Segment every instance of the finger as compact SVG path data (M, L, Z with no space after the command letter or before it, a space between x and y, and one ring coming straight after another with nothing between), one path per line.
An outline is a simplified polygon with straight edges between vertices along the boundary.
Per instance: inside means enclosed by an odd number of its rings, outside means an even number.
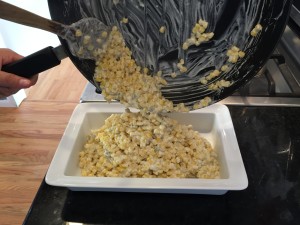
M22 58L24 57L20 55L13 51L9 49L5 49L1 48L0 51L0 68L4 65L9 63L12 62L13 62Z
M30 78L31 84L31 86L36 84L38 80L38 76L40 75L37 74L35 75L34 76Z
M12 88L18 89L27 88L31 86L32 85L32 81L28 79L12 74L1 71L0 72L0 85L1 87Z
M18 92L19 90L20 89L8 88L4 87L0 87L0 98L7 97L12 95Z

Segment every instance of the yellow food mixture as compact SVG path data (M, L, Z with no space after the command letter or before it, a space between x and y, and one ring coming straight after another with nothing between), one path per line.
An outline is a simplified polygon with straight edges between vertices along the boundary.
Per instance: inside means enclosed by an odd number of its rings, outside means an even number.
M102 94L107 101L118 100L127 107L131 107L152 112L159 112L163 111L167 112L176 111L185 112L190 110L182 104L174 106L172 102L164 98L160 90L161 86L166 85L166 81L161 76L161 70L155 76L149 76L147 68L142 68L136 64L135 60L132 57L132 53L128 47L125 44L123 37L116 27L113 28L107 42L107 50L105 54L102 54L100 58L97 62L95 74L95 80L99 82L102 90Z
M193 130L192 126L182 125L175 120L168 117L153 113L133 113L128 111L122 114L114 114L105 120L105 125L99 129L93 130L89 136L84 148L80 153L80 162L81 174L85 176L118 177L166 178L220 178L220 170L216 152L208 141L200 136L198 132Z
M183 104L173 105L173 103L163 97L160 88L168 83L161 77L162 72L158 71L156 75L148 76L149 69L139 67L133 58L130 50L125 44L123 37L116 27L113 27L106 44L105 51L94 52L100 58L96 63L95 80L100 83L103 95L107 101L117 100L125 106L140 109L138 113L127 112L120 114L114 114L105 120L105 125L96 130L92 130L79 156L79 163L82 176L121 177L164 178L220 178L220 169L217 154L208 141L200 136L198 132L193 130L192 126L183 125L165 115L163 117L162 112L186 112L190 110ZM204 33L208 23L200 19L193 29L191 37L186 44L187 48L191 45L197 45L213 37L213 33ZM212 101L208 96L193 105L195 110L209 105ZM187 71L182 58L177 65L182 74ZM161 28L159 32L163 33L166 30Z

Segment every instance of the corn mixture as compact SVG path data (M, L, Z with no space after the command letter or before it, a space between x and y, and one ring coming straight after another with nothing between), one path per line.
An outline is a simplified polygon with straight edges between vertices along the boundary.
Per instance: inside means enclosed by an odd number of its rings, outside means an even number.
M107 101L118 100L127 107L132 107L147 111L156 112L167 111L165 112L177 111L185 112L190 110L182 104L174 106L172 102L163 97L160 88L168 83L161 77L161 70L154 76L149 76L147 68L142 68L138 66L133 58L130 49L125 44L123 37L116 27L113 28L107 42L107 49L105 54L101 55L100 59L96 62L95 80L99 82L103 95Z
M263 27L262 26L261 24L258 24L251 30L250 35L254 37L255 37L261 32Z
M160 112L170 112L174 111L183 112L190 110L182 104L174 106L172 102L164 98L161 93L160 88L168 83L162 78L162 71L158 71L155 75L150 76L148 68L140 68L132 57L132 53L126 45L122 36L117 27L113 27L111 33L103 32L101 38L109 37L105 46L105 51L100 49L94 52L95 57L99 59L96 63L95 80L99 82L103 95L107 101L118 100L127 107L132 107L142 110L137 113L133 113L128 110L121 114L113 114L105 120L105 124L99 129L92 131L80 155L79 165L83 176L117 177L166 178L220 178L220 169L217 154L208 141L200 136L198 132L193 130L192 126L181 125L177 121L166 116L162 116ZM190 36L183 44L182 49L186 50L193 45L199 46L202 42L206 42L213 38L214 33L205 33L209 23L200 19L193 28ZM222 88L231 86L231 82L223 79L213 82L209 82L231 69L228 65L224 65L219 69L214 70L199 80L202 85L208 85L207 89L216 91ZM245 52L241 51L238 47L232 46L227 52L228 62L233 64L245 56ZM198 109L209 105L212 101L210 97L205 97L193 105L193 109ZM181 74L189 71L182 58L176 65ZM249 34L254 37L262 30L262 26L258 23ZM167 27L161 26L158 32L165 33ZM128 18L121 19L121 24L128 24ZM89 37L84 37L85 44L89 44ZM82 32L78 30L75 36L81 36ZM174 72L169 75L174 78L178 75Z
M153 113L143 113L145 112L133 113L128 111L122 114L113 114L105 121L105 125L99 129L92 131L84 148L80 153L80 165L82 176L120 177L167 178L167 177L186 178L220 178L219 166L216 153L213 149L208 141L201 137L198 132L193 130L192 126L182 125L175 120L168 117Z
M241 51L238 47L234 46L233 46L227 51L228 61L228 62L235 63L241 58L244 58L245 56L245 52Z
M187 50L190 46L194 45L199 46L201 43L206 42L213 38L214 34L213 32L207 33L205 33L206 30L208 26L208 22L205 21L200 19L195 25L192 30L190 38L187 39L183 44L182 48L183 50Z
M127 107L132 107L142 110L135 114L127 110L124 114L114 114L105 120L105 125L98 129L92 131L80 155L79 165L83 176L122 177L165 178L169 177L178 178L220 178L220 171L217 154L208 141L201 137L199 133L193 130L191 126L181 125L175 120L160 114L164 112L186 112L190 110L182 103L174 106L172 102L163 97L160 88L168 83L162 78L162 70L150 76L148 68L140 68L132 57L132 53L126 45L122 36L115 26L108 37L104 51L94 52L99 59L96 63L95 80L99 82L103 95L107 101L118 100ZM205 33L208 23L200 19L193 29L191 36L184 44L183 49L185 50L192 45L197 45L212 38L214 33ZM193 109L198 109L209 105L212 101L210 97L206 97L194 104ZM184 60L180 59L177 66L181 74L188 70L184 64ZM206 82L220 75L220 70L215 70L205 78ZM219 88L230 85L225 80L215 84L214 88ZM160 33L164 33L166 28L161 26ZM123 18L121 23L128 23L127 18ZM171 75L174 79L177 75L174 71Z

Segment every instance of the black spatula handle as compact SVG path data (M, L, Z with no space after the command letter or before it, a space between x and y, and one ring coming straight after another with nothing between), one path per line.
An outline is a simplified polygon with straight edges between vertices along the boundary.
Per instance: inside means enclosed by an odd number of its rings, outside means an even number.
M53 47L50 46L32 54L12 63L4 65L1 70L10 73L27 78L29 78L36 74L37 74L60 64L61 62L53 51Z

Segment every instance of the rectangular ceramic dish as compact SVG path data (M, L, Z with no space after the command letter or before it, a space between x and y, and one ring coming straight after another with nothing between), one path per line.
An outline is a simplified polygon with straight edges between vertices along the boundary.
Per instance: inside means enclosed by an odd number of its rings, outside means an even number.
M81 103L76 108L73 113L55 154L48 171L46 175L46 182L50 185L66 187L75 191L116 191L139 192L185 193L204 194L214 194L218 195L223 194L230 190L242 190L246 188L248 184L248 180L240 152L232 122L228 108L224 105L219 104L215 104L205 108L187 113L175 113L170 116L187 125L192 124L194 129L200 132L201 135L207 139L218 152L221 169L221 179L193 179L189 178L185 179L181 178L176 179L172 178L120 178L98 177L84 177L80 175L80 169L78 165L79 157L79 152L82 148L91 129L100 128L104 123L105 119L113 113L121 113L125 111L125 107L118 103Z

